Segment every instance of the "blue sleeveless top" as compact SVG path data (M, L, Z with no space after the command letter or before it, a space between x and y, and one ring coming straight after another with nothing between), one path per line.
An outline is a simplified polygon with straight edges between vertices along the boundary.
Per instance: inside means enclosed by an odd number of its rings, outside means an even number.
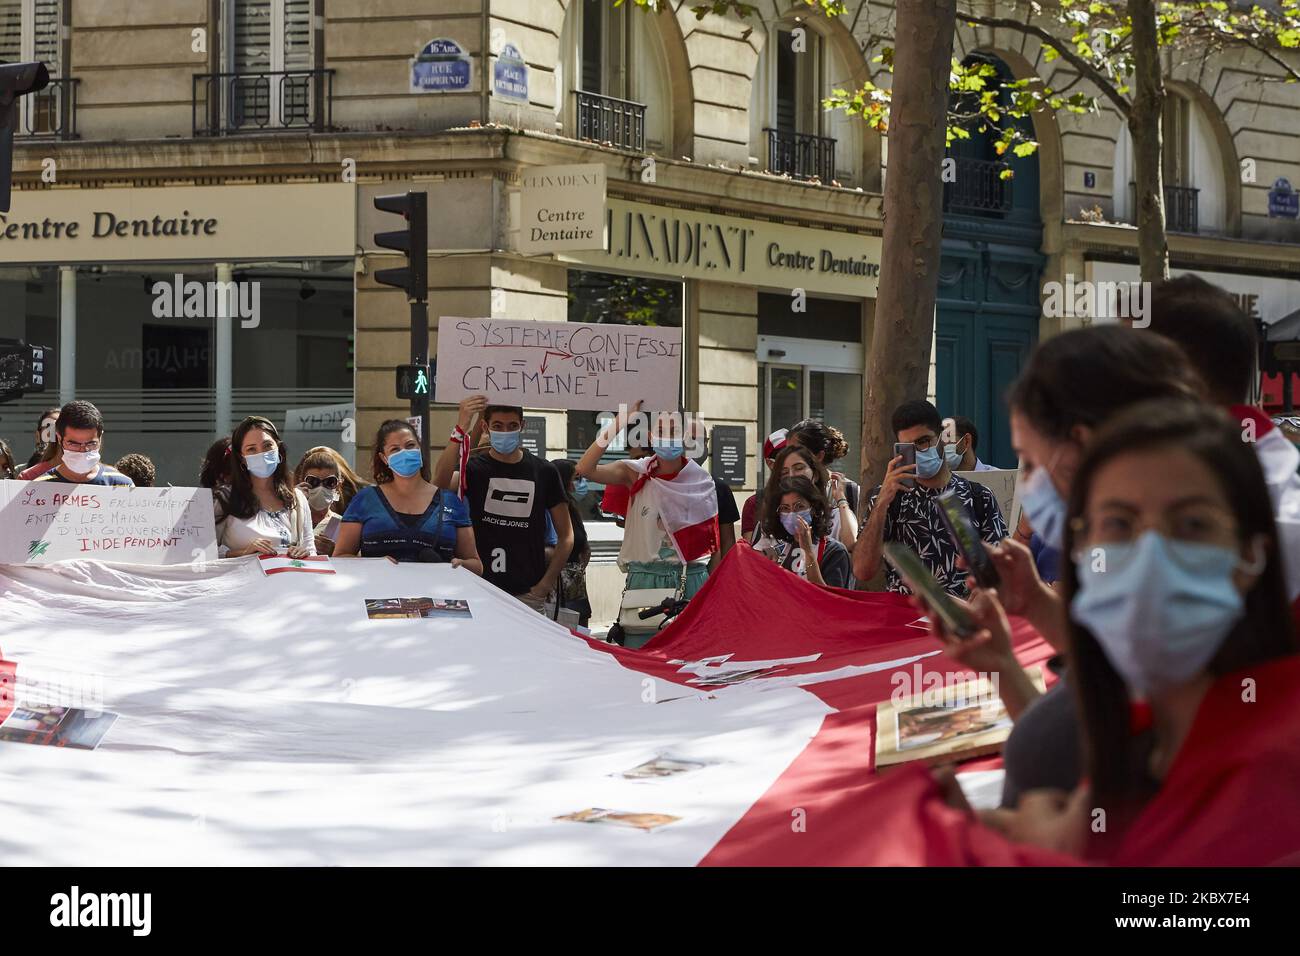
M458 528L471 526L467 507L455 494L440 488L424 513L416 519L397 513L378 486L364 487L354 498L340 520L361 524L360 554L364 557L392 557L397 560L410 562L421 561L450 562L454 555Z

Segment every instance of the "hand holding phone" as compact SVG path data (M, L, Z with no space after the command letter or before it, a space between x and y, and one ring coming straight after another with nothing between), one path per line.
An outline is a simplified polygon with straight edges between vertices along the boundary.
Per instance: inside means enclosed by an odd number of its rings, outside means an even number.
M885 557L912 591L923 600L948 631L963 639L973 636L977 629L976 623L968 611L954 600L942 587L917 555L907 546L893 542L886 542L882 548Z
M964 559L965 565L980 588L986 589L997 588L1001 582L998 573L969 512L964 503L955 492L951 491L936 499L935 506L950 538Z

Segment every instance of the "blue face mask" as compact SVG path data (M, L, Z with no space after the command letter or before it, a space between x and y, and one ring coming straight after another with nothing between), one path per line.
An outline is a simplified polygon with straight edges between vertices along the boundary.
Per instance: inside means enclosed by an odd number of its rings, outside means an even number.
M652 448L655 454L661 459L668 461L672 461L682 457L684 453L684 443L680 442L675 442L652 440Z
M518 430L513 431L489 431L490 446L497 452L503 454L513 454L519 447L522 433Z
M799 512L779 513L780 522L787 533L794 537L797 531L797 519L802 518L805 523L811 526L812 520L811 510L804 510Z
M1059 551L1064 547L1064 532L1068 507L1053 484L1046 468L1040 466L1025 481L1022 496L1022 507L1029 522L1033 529L1047 545Z
M944 461L937 446L924 450L917 450L916 455L916 473L919 478L928 479L938 474L942 468Z
M1206 667L1244 611L1244 601L1233 582L1233 574L1242 562L1235 551L1218 546L1171 540L1154 531L1144 532L1135 542L1100 546L1079 554L1075 560L1080 589L1071 603L1071 617L1094 635L1114 669L1131 689L1144 696L1188 681Z
M388 467L397 475L404 478L410 477L419 472L423 462L421 449L404 449L390 455L387 460Z
M260 478L269 478L274 474L280 463L280 458L278 449L245 457L245 461L249 471L254 476Z
M588 478L583 477L576 480L574 489L575 495L580 496L585 495L589 489Z
M964 455L956 450L957 443L948 446L948 450L945 455L945 460L951 470L960 470Z

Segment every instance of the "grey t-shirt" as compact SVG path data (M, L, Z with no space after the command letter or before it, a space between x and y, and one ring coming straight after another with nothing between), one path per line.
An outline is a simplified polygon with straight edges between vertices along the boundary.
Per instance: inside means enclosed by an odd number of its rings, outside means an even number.
M1068 683L1068 674L1062 674L1060 680L1030 704L1015 723L1004 748L1003 761L1006 772L1001 802L1003 807L1014 808L1025 791L1043 788L1073 790L1079 782L1083 760L1081 751L1080 730L1073 693Z

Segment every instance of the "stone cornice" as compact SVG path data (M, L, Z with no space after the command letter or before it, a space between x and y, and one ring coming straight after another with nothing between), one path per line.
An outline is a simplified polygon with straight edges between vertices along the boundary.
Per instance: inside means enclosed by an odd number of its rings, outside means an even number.
M1300 278L1300 244L1258 241L1227 237L1170 233L1168 237L1171 265L1176 268L1218 271L1243 271L1255 274L1275 274L1288 278ZM1069 222L1064 225L1063 253L1081 253L1086 259L1111 260L1137 263L1137 230L1133 227L1118 225Z

